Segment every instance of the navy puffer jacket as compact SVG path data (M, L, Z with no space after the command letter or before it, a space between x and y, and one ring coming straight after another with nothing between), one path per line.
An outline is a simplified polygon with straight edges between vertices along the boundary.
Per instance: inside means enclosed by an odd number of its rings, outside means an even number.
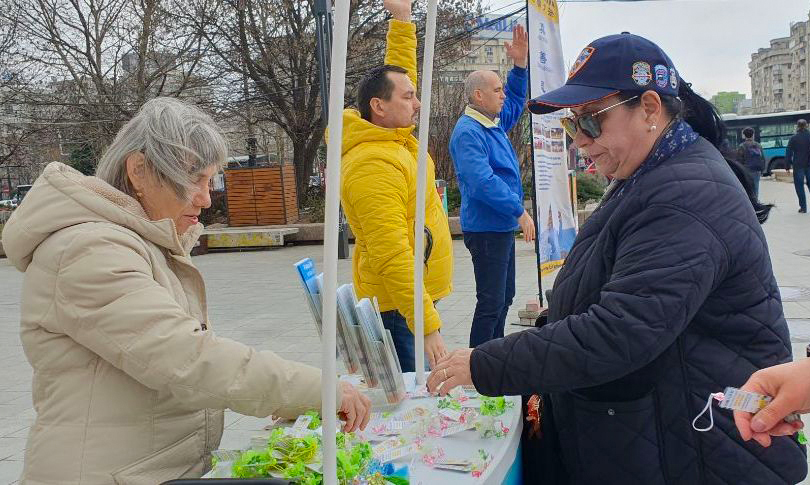
M731 413L714 406L714 428L705 434L693 430L691 423L705 405L708 395L730 386L740 387L755 370L791 360L790 340L766 240L746 194L718 151L703 138L641 176L619 196L609 197L583 226L553 288L548 324L485 343L473 351L470 363L475 388L487 395L543 393L550 402L559 437L559 454L571 484L794 484L804 479L807 469L804 449L793 437L776 438L770 449L741 440Z

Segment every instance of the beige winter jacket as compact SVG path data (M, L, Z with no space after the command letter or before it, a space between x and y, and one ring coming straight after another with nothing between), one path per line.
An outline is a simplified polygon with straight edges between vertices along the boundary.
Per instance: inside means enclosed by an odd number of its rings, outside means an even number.
M203 226L197 225L179 239L172 220L149 221L138 202L95 177L87 177L60 163L50 163L5 227L1 238L9 259L25 274L21 310L21 338L27 358L34 369L33 401L37 416L28 438L22 482L26 484L86 484L153 485L169 479L202 476L210 460L207 454L218 447L223 429L223 409L260 417L272 414L291 417L321 406L320 370L309 366L287 361L270 352L258 352L238 342L215 336L208 321L204 283L188 254Z

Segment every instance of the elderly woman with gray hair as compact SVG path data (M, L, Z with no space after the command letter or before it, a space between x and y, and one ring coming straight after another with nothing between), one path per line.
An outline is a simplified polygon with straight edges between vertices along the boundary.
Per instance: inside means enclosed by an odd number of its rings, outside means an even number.
M21 339L27 358L34 369L33 400L37 415L29 433L22 482L29 484L150 484L181 477L199 477L206 471L207 455L218 447L223 430L223 410L227 408L246 415L293 417L321 405L321 371L215 335L208 320L203 279L188 255L202 228L198 221L200 211L210 205L209 183L226 158L227 141L211 118L196 108L172 98L158 98L150 101L123 127L98 164L97 177L88 177L60 163L49 164L3 231L3 244L12 263L25 274L21 310ZM347 431L367 425L370 402L349 384L340 385L337 403Z

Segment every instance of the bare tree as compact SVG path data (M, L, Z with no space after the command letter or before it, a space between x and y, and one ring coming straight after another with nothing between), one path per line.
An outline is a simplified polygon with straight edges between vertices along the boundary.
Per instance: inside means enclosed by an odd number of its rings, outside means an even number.
M524 185L531 180L532 174L532 156L531 145L532 139L531 130L532 130L530 113L525 109L518 121L509 133L509 138L515 151L521 174L521 179ZM530 197L529 192L525 196Z
M27 45L19 37L20 26L18 17L7 12L0 16L0 178L4 192L10 196L13 186L23 183L29 183L38 173L38 160L32 154L42 147L36 142L44 127L27 122L28 107L24 104L30 93L37 78L36 67L27 62L25 54Z
M228 0L213 8L209 0L197 0L194 17L213 28L208 31L208 41L231 76L228 81L234 86L228 105L231 113L241 113L247 123L270 122L280 126L291 141L298 193L303 194L312 171L312 165L324 135L325 121L321 119L321 105L316 48L315 18L313 12L313 0ZM382 64L387 26L387 17L380 0L351 0L349 54L347 62L347 104L351 104L356 84L371 67ZM455 55L466 39L458 34L465 32L464 18L478 7L478 0L454 0L443 4L440 16L443 34L454 42L438 43L437 56ZM424 17L423 12L416 10L416 17Z
M90 146L96 154L100 153L125 121L129 119L146 100L161 95L185 97L199 103L205 103L209 78L214 74L206 71L204 59L206 53L202 33L177 14L186 3L181 0L5 0L8 5L0 17L17 16L17 36L27 39L33 48L28 57L45 70L47 83L29 104L48 105L51 123L73 123L72 128L67 127L62 130L63 137L80 146Z
M434 161L436 169L436 178L444 180L451 184L456 184L454 164L449 151L450 139L459 117L463 114L466 104L464 92L464 84L460 82L449 82L440 79L433 83L433 92L431 110L430 139L429 149Z

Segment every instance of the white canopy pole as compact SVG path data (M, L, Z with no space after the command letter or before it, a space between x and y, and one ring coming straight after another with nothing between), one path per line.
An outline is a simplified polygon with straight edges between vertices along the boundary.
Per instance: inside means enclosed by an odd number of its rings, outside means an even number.
M341 153L343 126L343 116L349 16L350 5L348 0L335 0L334 11L334 28L331 58L328 125L329 133L327 148L327 174L324 237L324 276L322 301L323 309L322 349L322 395L323 481L324 485L337 485L336 438L337 377L336 372L336 301L339 211Z
M418 139L419 137L415 234L414 274L414 323L416 383L425 384L424 351L424 305L423 301L424 281L424 260L425 246L424 239L426 192L427 163L433 67L436 30L437 0L428 0L427 19L424 53L422 69L422 78L421 97L422 105L420 113Z

